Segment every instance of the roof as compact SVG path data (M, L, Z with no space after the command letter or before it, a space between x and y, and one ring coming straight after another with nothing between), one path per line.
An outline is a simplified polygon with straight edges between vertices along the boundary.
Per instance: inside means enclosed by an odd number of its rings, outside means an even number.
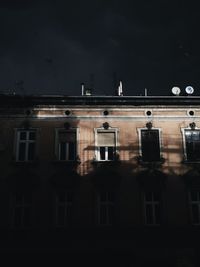
M29 95L25 96L17 95L8 95L2 94L0 97L0 106L16 107L20 106L20 107L44 105L68 105L79 106L92 105L96 106L97 105L101 105L105 106L110 105L125 106L123 105L136 106L162 105L171 106L183 106L200 105L200 96L93 96L95 95L89 96L76 96L54 95Z

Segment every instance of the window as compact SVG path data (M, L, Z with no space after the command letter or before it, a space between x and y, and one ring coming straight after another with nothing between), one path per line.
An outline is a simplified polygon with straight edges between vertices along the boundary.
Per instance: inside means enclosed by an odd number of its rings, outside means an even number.
M106 132L100 131L98 132L97 133L97 146L98 160L103 161L111 161L115 159L116 151L116 141L115 132Z
M74 161L76 158L76 132L72 131L70 131L60 130L58 133L58 159L62 161Z
M196 191L192 191L190 192L189 193L189 200L190 208L191 220L192 224L197 225L199 225L200 223L200 192Z
M200 161L200 130L191 130L187 129L189 130L185 130L185 141L186 155L187 161Z
M17 133L17 141L16 160L19 161L33 161L35 157L36 138L36 131L34 130L18 130Z
M12 206L11 223L14 228L19 228L30 227L31 223L31 210L32 210L31 206L31 202L32 198L31 193L27 193L17 192L12 195Z
M160 202L161 202L160 197L160 193L158 192L145 192L144 195L144 206L145 220L145 224L148 225L160 225L161 221L161 217Z
M149 162L160 161L160 145L159 134L159 130L141 130L141 146L142 160L145 162Z
M102 225L107 226L112 225L114 220L114 208L115 196L113 192L101 192L98 194L97 211L97 221L98 225Z
M59 227L64 227L72 224L72 204L73 196L72 192L60 192L56 194L56 226Z

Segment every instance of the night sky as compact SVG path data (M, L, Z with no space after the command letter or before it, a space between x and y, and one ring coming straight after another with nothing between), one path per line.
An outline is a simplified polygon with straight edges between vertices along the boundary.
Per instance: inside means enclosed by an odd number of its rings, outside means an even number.
M94 94L101 95L114 95L114 84L121 79L123 83L123 90L125 95L143 95L146 87L150 95L170 95L172 86L180 86L183 92L187 85L193 85L196 95L200 94L200 12L196 1L144 0L137 1L97 0L64 1L60 0L55 1L29 0L0 0L0 92L9 92L13 90L21 94L54 94L77 95L81 93L80 83L84 82L87 87L94 86Z

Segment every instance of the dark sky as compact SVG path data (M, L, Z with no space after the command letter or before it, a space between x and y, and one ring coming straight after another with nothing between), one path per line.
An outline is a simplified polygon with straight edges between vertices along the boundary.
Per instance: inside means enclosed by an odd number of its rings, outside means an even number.
M122 79L124 95L135 95L144 94L144 88L148 88L148 93L152 95L169 95L173 86L180 86L182 90L188 85L193 85L196 94L200 94L200 12L196 1L144 0L137 1L97 0L74 1L64 0L50 1L40 0L0 0L0 79L1 91L8 91L15 88L18 93L79 95L81 91L80 83L84 81L87 87L94 83L94 94L114 94L113 77L115 76L117 80ZM23 86L20 81L24 82Z

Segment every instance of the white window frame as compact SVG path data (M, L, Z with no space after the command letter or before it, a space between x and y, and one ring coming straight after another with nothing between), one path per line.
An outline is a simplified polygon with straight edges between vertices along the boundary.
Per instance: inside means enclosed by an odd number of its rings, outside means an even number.
M198 193L198 198L195 202L195 200L192 200L191 195L191 191L189 191L189 198L190 214L191 222L193 221L192 207L193 205L197 205L198 209L198 223L192 223L194 225L200 225L200 191L193 191L197 193Z
M97 142L98 138L98 134L99 132L103 132L107 133L111 132L115 134L115 145L114 147L116 156L119 152L118 150L119 144L119 140L118 142L119 138L118 137L119 133L119 129L117 128L111 128L107 129L101 128L96 128L94 129L95 141L95 154L94 158L98 161L103 161L101 162L110 161L114 161L114 158L113 160L109 160L108 157L108 146L103 146L101 147L105 147L105 160L102 160L100 157L100 147L99 147Z
M160 213L161 211L161 198L160 200L160 201L154 200L154 199L150 201L146 201L146 193L150 193L153 194L157 192L151 191L147 192L145 192L143 193L144 205L144 215L145 225L150 226L157 226L161 225L157 223L156 222L155 207L159 205L160 207ZM153 222L151 223L147 223L147 216L146 205L151 205L152 209L152 214ZM159 196L161 197L161 195ZM160 215L161 217L161 214Z
M73 192L69 192L65 191L67 192L57 192L55 195L55 223L56 227L61 228L69 226L69 219L67 214L67 210L68 208L72 209L73 205L73 199L72 200L70 201L67 200L67 194L73 194ZM59 215L58 211L59 207L63 207L65 212L64 223L64 225L60 225L59 222L58 215ZM59 203L59 193L64 193L65 195L65 201L61 203L60 201ZM72 199L73 197L72 195Z
M16 194L19 192L15 192L10 195L11 208L11 227L14 228L23 228L21 229L28 227L24 225L24 220L25 208L30 208L30 219L31 221L32 213L32 203L29 203L25 202L25 196L23 193L23 198L22 203L18 204L16 202ZM21 208L22 210L22 214L20 220L20 225L18 226L15 225L15 218L16 208Z
M16 161L19 162L30 162L34 161L34 160L36 156L37 134L37 129L35 128L25 129L21 128L17 128L16 130L15 128L16 134L16 153ZM28 132L35 132L35 140L21 140L20 137L20 133L22 132L26 132L26 136ZM34 159L33 160L29 160L28 157L28 152L29 144L31 143L35 143ZM19 155L20 143L25 143L25 159L23 160L19 160Z
M79 155L78 147L79 141L79 128L75 128L75 127L73 128L68 129L70 130L63 128L56 128L55 131L55 151L56 159L59 161L67 162L72 161L72 162L76 160L77 155ZM59 132L63 132L61 131L68 133L75 133L76 137L75 146L76 151L75 158L74 160L69 160L67 156L65 160L61 160L60 157L60 151L59 136ZM69 147L67 142L66 144L66 152L67 152L66 154L68 155L68 151Z
M139 141L139 155L142 159L142 137L141 133L143 129L144 130L148 131L148 128L146 127L142 127L144 128L137 128L138 137ZM162 139L162 129L160 128L155 128L153 127L149 130L158 130L159 134L159 138L160 154L160 160L162 157L163 152Z
M106 191L104 192L98 192L97 197L97 224L100 226L110 226L113 224L110 222L110 218L109 209L111 206L113 210L115 207L115 200L111 201L107 199L109 198L107 196L105 201L101 201L101 193L106 193L106 195L110 193L110 191ZM106 210L106 221L105 223L101 223L101 207L104 206L105 206Z
M182 126L181 130L183 143L183 151L184 159L187 161L192 163L192 161L188 161L186 146L185 129L186 130L192 130L190 131L194 130L190 128L192 127L185 127L183 128ZM199 127L195 127L194 131L195 130L199 130L200 132L200 128ZM200 161L194 161L195 163L200 162Z

